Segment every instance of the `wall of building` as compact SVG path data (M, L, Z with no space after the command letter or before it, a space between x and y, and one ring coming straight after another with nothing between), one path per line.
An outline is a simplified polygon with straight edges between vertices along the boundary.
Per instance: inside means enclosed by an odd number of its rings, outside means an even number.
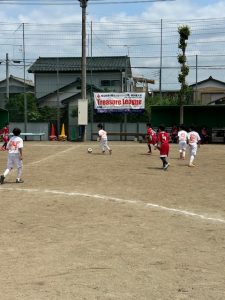
M81 78L81 72L76 72L78 73L72 72L74 73L59 73L57 78L57 73L39 73L35 74L35 84L36 98L40 98L48 94L74 82L77 78ZM88 72L87 77L87 84L92 84L99 88L108 90L116 92L121 92L122 86L122 72L93 72L91 76ZM104 80L105 81L107 80L120 83L120 85L112 86L102 86L100 82Z
M39 122L37 123L28 123L27 126L27 133L45 133L45 135L41 137L43 141L49 140L49 123L43 122ZM15 128L16 127L21 129L21 132L24 132L25 125L24 123L16 122L10 122L9 124L10 132L12 132L13 128ZM28 140L32 140L30 141L36 140L40 140L40 137L38 136L34 136L32 137L28 137Z

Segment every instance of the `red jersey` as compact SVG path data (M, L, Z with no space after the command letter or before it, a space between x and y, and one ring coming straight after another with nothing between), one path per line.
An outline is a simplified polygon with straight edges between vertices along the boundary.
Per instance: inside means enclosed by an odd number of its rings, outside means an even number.
M170 140L169 134L166 132L162 131L158 133L158 142L162 144L166 143L168 144Z
M157 142L157 138L156 133L152 128L148 128L147 131L147 136L149 136L148 140L147 138L147 143L150 144L151 144L155 145Z
M3 130L3 134L5 135L9 135L9 128L8 127L4 127Z
M157 134L155 132L152 128L148 128L147 131L147 135L153 136Z
M160 153L160 157L168 157L169 153L169 144L170 138L168 133L163 131L162 131L158 133L158 140Z

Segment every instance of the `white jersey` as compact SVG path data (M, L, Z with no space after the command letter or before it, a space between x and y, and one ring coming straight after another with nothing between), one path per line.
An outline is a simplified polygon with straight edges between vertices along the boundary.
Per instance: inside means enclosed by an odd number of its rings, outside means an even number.
M184 130L180 130L178 133L179 142L182 142L180 141L185 142L186 142L188 137L188 133Z
M21 137L17 136L13 136L9 141L7 145L8 153L11 154L15 154L19 153L19 149L22 148L23 148L23 141Z
M194 131L192 131L188 133L188 140L190 145L196 145L201 139L198 133Z
M100 129L98 133L99 137L102 139L107 140L107 132L102 129Z

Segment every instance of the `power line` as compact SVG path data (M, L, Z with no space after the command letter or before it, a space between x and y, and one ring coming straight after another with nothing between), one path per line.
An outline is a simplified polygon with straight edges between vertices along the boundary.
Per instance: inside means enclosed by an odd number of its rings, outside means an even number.
M48 1L42 0L32 0L34 1L28 0L1 0L0 4L25 5L64 5L62 6L69 5L76 5L80 4L76 2L73 1L75 0L68 0L64 1L60 0L46 0ZM177 1L175 0L122 0L124 1L116 0L89 0L89 5L96 4L106 5L111 4L138 4L145 3L160 2Z

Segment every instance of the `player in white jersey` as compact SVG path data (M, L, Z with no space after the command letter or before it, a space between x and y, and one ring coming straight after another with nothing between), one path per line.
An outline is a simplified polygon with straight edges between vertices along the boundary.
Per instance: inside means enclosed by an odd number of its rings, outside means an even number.
M23 164L22 150L23 148L23 141L21 137L19 137L21 130L18 128L14 128L13 131L13 136L12 136L7 144L8 156L7 167L3 175L1 175L0 179L0 183L3 184L5 179L5 178L13 168L15 164L17 168L17 174L16 183L23 183L23 180L21 179Z
M103 131L103 125L99 123L97 127L99 131L98 130L98 134L101 150L102 148L102 153L104 154L106 150L108 150L110 155L112 154L112 151L108 145L107 133L104 129Z
M188 134L185 130L185 129L184 125L180 125L179 128L178 135L179 151L180 155L180 159L185 159L186 150Z
M194 163L193 163L197 153L197 148L200 147L200 143L201 139L198 133L193 126L189 128L188 138L188 142L190 149L190 156L189 167L193 167L195 166Z

